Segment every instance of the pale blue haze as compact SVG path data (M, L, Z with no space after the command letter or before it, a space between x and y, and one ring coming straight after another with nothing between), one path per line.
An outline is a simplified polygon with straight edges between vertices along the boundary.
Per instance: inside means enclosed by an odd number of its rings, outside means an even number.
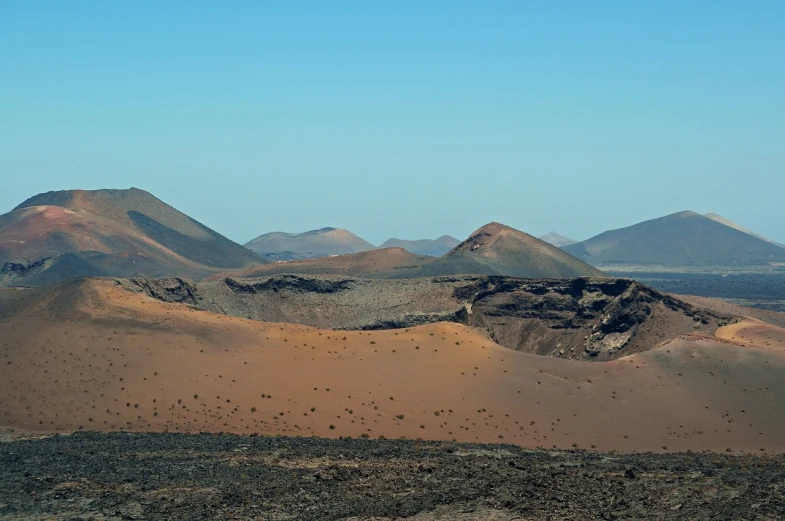
M0 213L38 192L67 188L141 187L240 243L272 229L295 232L326 226L346 227L377 245L389 237L424 238L448 233L461 238L487 221L500 221L537 235L553 230L577 239L683 209L719 213L759 233L785 243L785 1L482 1L310 2L62 1L0 0Z

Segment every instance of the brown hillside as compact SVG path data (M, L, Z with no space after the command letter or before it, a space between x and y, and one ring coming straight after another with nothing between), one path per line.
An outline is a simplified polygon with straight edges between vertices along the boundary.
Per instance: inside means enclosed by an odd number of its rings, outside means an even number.
M130 276L137 275L179 275L197 279L226 269L246 267L264 262L260 257L211 230L144 191L132 188L128 190L64 191L41 194L26 201L9 213L0 217L0 266L7 263L0 276L0 282L34 285L49 283L73 276L98 275Z
M453 265L454 273L490 273L514 277L531 278L570 278L580 276L603 276L602 272L575 258L556 247L528 234L499 223L494 222L484 226L473 233L470 237L444 256L446 262Z

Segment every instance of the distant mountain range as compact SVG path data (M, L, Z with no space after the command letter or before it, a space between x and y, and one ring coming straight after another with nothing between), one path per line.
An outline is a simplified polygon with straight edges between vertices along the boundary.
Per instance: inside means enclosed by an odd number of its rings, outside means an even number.
M496 222L484 225L463 242L445 234L437 239L408 240L390 239L378 247L341 228L324 228L303 233L270 232L249 241L244 248L142 190L133 188L125 190L71 190L43 193L29 199L0 217L0 285L39 286L78 276L150 277L179 276L195 280L224 275L255 277L282 273L331 274L377 278L403 278L467 274L498 275L527 278L565 278L602 275L598 268L626 266L711 267L785 266L785 247L715 214L702 215L685 211L603 233L579 243L553 232L538 238Z
M334 274L358 277L398 279L463 274L499 275L528 278L568 278L582 276L603 276L602 272L571 256L562 250L523 232L498 223L490 223L477 230L467 239L441 257L417 255L398 247L378 249L333 257L321 257L254 267L246 270L230 272L226 276L253 278L285 273L310 274ZM212 278L224 277L223 273Z
M408 241L392 238L385 245L397 244L409 248L393 247L378 248L344 229L326 228L298 234L278 232L264 234L251 241L244 247L233 242L142 190L133 188L125 190L73 190L44 193L34 196L0 217L0 284L39 286L78 276L149 277L179 276L196 280L230 271L252 275L278 272L339 273L378 278L404 278L468 273L538 278L564 278L585 275L602 275L599 271L547 243L496 222L483 226L462 243L447 235L433 240Z
M272 232L264 234L246 243L246 247L264 256L271 261L287 261L363 252L377 249L374 245L345 229L328 227L301 233ZM402 248L413 254L440 257L456 246L460 241L448 235L444 235L436 239L406 240L392 238L386 241L378 248L388 248L395 247Z
M590 264L600 267L617 265L686 266L698 267L705 266L763 266L785 262L785 249L768 240L726 224L716 218L712 218L689 211L683 211L623 228L607 231L585 241L565 246L565 251Z

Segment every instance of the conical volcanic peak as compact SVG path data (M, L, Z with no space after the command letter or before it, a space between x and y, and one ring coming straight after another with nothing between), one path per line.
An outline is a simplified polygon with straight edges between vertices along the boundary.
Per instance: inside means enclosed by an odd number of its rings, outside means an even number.
M459 267L462 273L488 273L527 278L565 278L581 276L603 276L602 272L568 254L562 250L535 237L497 222L492 222L478 229L444 257Z
M713 219L691 211L682 211L619 229L607 231L585 241L565 247L566 251L596 266L628 265L641 266L764 266L785 262L785 249L762 239Z
M30 198L5 215L0 216L0 266L4 266L0 282L37 285L75 276L126 276L143 275L154 276L175 275L198 279L223 270L248 267L266 262L261 257L224 237L143 190L133 188L125 190L69 190L43 193Z

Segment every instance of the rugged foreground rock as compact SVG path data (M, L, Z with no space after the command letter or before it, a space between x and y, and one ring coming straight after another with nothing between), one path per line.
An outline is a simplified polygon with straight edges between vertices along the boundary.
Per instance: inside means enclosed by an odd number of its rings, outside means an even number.
M785 518L785 458L688 454L666 455L622 455L557 451L551 452L527 451L511 446L377 440L328 440L312 438L252 438L232 435L112 434L79 433L73 435L0 443L0 519L113 520L154 519L191 520L224 519L373 520L577 520L609 519L772 520Z
M734 321L735 317L692 305L629 279L584 277L572 279L527 279L493 276L466 276L397 280L381 280L319 275L277 275L258 279L226 278L195 283L179 278L157 279L116 279L119 285L132 291L144 293L159 300L188 304L204 310L268 322L288 322L323 328L361 330L406 328L439 321L457 322L485 331L488 337L502 345L519 351L562 358L595 361L611 360L651 349L682 334L699 333L712 334L718 327Z

